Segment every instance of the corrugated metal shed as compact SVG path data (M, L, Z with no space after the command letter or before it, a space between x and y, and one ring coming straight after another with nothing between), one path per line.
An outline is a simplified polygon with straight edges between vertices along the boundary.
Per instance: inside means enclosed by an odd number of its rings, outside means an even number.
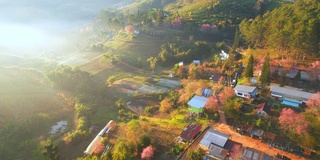
M192 107L199 108L203 108L204 106L208 100L208 98L195 95L187 104Z
M292 96L294 97L307 99L311 98L314 94L312 93L301 91L300 91L296 89L292 89L284 87L277 86L275 85L271 85L270 87L270 91L275 93L272 94L280 94Z
M210 129L205 135L203 139L201 140L200 145L202 145L208 148L211 143L221 147L225 147L224 146L229 138L229 136L225 134L219 132L212 129Z
M258 88L251 86L240 85L237 85L234 89L234 90L239 91L251 93L251 92L256 91L254 90Z

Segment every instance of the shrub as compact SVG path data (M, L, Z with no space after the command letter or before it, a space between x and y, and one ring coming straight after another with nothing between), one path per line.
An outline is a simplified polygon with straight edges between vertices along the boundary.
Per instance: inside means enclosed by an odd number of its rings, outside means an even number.
M88 133L89 132L80 130L76 130L72 132L68 132L63 138L63 141L68 145L74 145L80 143L82 140L87 138L88 134Z
M149 116L155 112L159 110L159 106L157 105L153 106L147 106L144 110L145 113Z

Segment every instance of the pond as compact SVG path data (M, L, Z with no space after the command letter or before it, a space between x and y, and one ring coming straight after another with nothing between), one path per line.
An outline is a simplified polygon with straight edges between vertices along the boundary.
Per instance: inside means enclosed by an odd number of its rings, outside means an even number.
M57 121L56 125L52 126L51 129L50 134L56 134L58 132L63 133L65 130L68 124L68 121L62 120L58 122Z

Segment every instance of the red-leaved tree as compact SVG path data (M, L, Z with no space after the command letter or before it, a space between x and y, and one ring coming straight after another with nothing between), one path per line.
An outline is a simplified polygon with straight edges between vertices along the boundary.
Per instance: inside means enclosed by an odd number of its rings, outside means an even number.
M154 153L154 150L152 146L147 146L149 147L144 148L141 154L141 159L147 159L148 160L152 158Z
M125 30L127 34L133 34L135 30L133 26L131 25L129 25L125 27Z
M219 94L219 99L222 104L225 104L228 99L233 97L235 96L235 92L234 92L233 88L229 87L225 87L223 91Z
M219 103L216 95L212 96L211 95L208 99L208 100L204 107L208 110L216 112L218 111L218 105Z
M303 133L307 133L308 125L309 127L309 122L306 122L304 115L300 113L296 113L296 112L289 108L283 108L280 116L279 119L280 128L288 132L290 132L299 135Z
M97 142L95 143L94 144L93 149L93 153L96 154L98 154L102 152L103 150L104 152L105 147L101 142Z
M306 103L308 107L307 107L306 111L313 114L320 116L320 93L318 92L314 94L312 98L308 99L308 101Z

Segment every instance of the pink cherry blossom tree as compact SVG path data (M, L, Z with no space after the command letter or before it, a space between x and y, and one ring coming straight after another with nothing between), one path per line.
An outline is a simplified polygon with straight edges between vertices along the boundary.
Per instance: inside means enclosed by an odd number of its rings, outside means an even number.
M318 77L320 74L320 69L319 71L320 65L320 61L316 61L312 63L308 69L309 69L309 70L312 74L314 79L316 80L320 77Z
M280 128L288 132L290 132L299 135L305 133L307 133L308 125L309 127L309 122L306 122L305 119L304 115L300 113L296 113L296 112L289 108L283 108L280 116L279 119Z
M307 107L306 111L310 113L314 114L318 116L320 116L320 93L318 92L314 94L312 98L308 99L308 101L306 103L308 107Z
M148 160L152 158L154 153L154 150L152 146L147 146L149 147L144 148L141 154L141 159L147 159Z
M222 104L225 104L229 98L231 98L235 96L235 92L234 92L233 88L229 87L225 87L223 91L219 94L219 99Z
M211 25L209 24L202 24L200 30L202 33L208 33L211 29Z
M182 22L182 18L181 17L177 17L179 18L174 18L176 19L172 20L172 23L171 23L174 29L175 28L181 29L183 24Z
M216 112L218 111L218 105L219 103L216 95L212 96L211 95L208 99L208 100L204 107L208 110Z

